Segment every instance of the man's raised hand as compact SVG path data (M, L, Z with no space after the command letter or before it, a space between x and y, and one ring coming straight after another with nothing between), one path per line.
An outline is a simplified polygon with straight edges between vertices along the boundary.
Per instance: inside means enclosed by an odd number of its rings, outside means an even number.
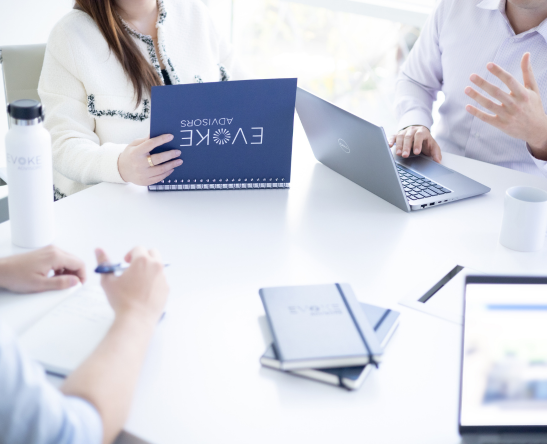
M530 147L534 156L542 160L547 160L547 116L544 110L538 86L534 76L530 60L530 53L528 52L523 55L521 62L521 67L523 75L523 84L519 83L513 76L494 63L488 63L486 68L509 88L509 92L504 91L476 74L470 75L470 80L496 101L494 101L470 87L465 87L465 93L483 107L494 114L489 114L472 105L466 105L466 111L485 122L499 129L512 137L526 141Z

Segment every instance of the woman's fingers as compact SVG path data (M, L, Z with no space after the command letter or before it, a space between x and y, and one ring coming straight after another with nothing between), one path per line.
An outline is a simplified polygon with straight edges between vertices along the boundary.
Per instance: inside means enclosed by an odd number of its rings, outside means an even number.
M157 176L154 176L148 179L147 183L145 183L145 186L147 186L155 184L162 181L163 180L169 176L174 172L174 168L170 170Z
M138 146L145 142L145 141L149 140L149 137L145 138L142 138L133 140L129 145L130 146Z
M170 170L172 170L177 167L181 165L182 165L183 161L180 159L177 159L170 161L147 169L147 173L148 177L152 177L161 175Z
M149 139L139 145L137 149L144 154L147 154L155 148L169 142L173 140L174 136L170 134L163 134L165 135L158 136L154 138Z
M154 165L159 165L170 160L178 157L182 154L180 150L169 150L171 151L166 151L164 152L151 155L151 158Z

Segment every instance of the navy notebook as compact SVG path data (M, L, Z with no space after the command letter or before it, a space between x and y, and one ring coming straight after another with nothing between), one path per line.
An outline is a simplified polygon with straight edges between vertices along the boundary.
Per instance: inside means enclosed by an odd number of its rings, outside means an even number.
M356 390L361 386L373 367L369 364L360 366L320 369L308 369L288 371L286 373L292 374L334 385L350 390ZM399 313L395 311L364 303L359 303L362 309L372 326L382 347L386 346L396 328L399 322ZM261 357L260 361L263 366L280 370L280 365L274 345L272 343Z
M383 351L377 336L348 284L337 284L263 288L259 291L270 326L277 355L282 370L329 368L356 366L379 362Z
M297 79L269 79L160 86L152 88L150 137L155 137L164 134L174 134L174 140L153 150L152 154L175 149L181 150L181 158L184 163L162 182L148 187L153 191L231 189L246 189L287 188L290 182L293 129Z

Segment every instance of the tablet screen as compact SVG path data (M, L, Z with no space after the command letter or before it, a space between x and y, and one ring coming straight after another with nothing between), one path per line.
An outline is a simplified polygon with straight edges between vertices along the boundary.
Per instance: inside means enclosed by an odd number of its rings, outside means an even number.
M470 284L466 286L465 319L463 339L463 353L460 426L547 426L547 285L533 284Z

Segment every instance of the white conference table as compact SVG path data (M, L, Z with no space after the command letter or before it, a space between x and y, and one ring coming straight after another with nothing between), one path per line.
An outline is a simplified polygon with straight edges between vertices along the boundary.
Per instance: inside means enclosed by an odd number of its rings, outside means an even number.
M441 279L448 261L488 272L543 274L547 271L547 252L517 253L498 244L505 190L512 185L530 185L547 189L547 180L464 158L445 154L443 163L493 188L486 196L407 214L316 162L298 123L295 134L291 190L206 191L149 193L145 188L129 185L101 184L56 203L57 245L85 259L93 282L94 247L101 246L117 261L136 244L157 248L171 265L167 270L171 291L166 317L153 340L125 430L153 443L353 443L434 444L459 442L457 423L461 326L397 305L410 286L425 278ZM260 367L259 358L266 347L258 321L264 313L257 291L263 286L349 282L360 300L402 311L401 324L387 349L380 369L371 374L359 391L350 392ZM0 317L19 332L60 299L56 296L0 297ZM10 244L10 223L0 224L0 256L20 251Z

